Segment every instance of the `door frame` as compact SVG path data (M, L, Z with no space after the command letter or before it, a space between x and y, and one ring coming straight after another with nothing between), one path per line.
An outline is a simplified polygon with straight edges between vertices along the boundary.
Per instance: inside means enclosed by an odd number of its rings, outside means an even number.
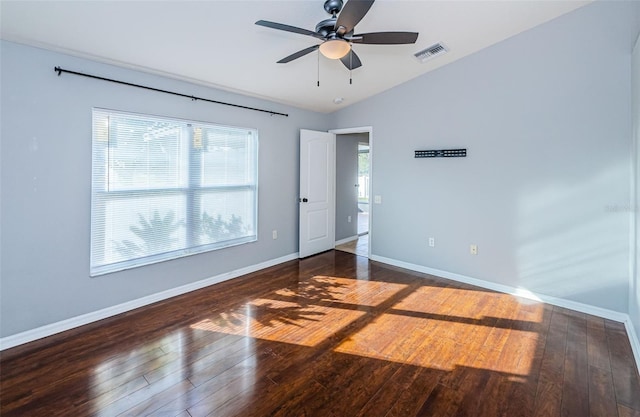
M359 127L332 129L327 132L336 134L336 141L340 140L338 136L346 134L363 133L368 133L369 139L369 195L371 201L373 186L373 155L374 150L373 143L373 126L363 126ZM373 230L372 221L374 214L374 205L370 200L369 209L369 221L368 244L368 258L371 259L372 241Z

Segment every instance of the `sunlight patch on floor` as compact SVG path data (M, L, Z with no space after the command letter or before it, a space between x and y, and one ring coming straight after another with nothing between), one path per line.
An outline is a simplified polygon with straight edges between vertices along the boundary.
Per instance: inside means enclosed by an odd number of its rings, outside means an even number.
M482 362L492 364L483 368L499 372L525 376L529 374L531 363L537 347L537 332L525 332L506 329L479 329L481 326L427 319L386 314L334 348L336 352L351 354L442 370L451 371L457 366L478 367L478 352L482 351ZM487 343L478 345L478 337L471 334L479 332L494 332L493 337L487 339ZM516 343L502 343L511 333L518 334ZM389 329L398 329L393 338L381 338L380 334L393 334Z
M313 278L301 283L295 289L287 288L276 291L275 294L285 297L290 297L290 299L302 304L321 301L326 302L333 302L352 305L365 306L370 306L374 307L379 305L407 286L408 285L402 284L374 281L358 280L351 278L347 278L327 276L314 276Z
M529 374L532 361L537 349L538 334L536 326L543 318L544 308L542 304L522 303L520 299L506 294L483 291L465 290L442 287L422 286L395 304L392 308L336 347L334 351L449 371L458 366L481 368L514 375L525 376ZM465 300L464 304L458 303L457 300Z
M222 333L306 346L316 346L361 319L335 348L337 352L449 371L458 366L482 368L517 376L529 375L532 360L537 348L537 326L542 320L544 309L543 304L530 303L511 295L488 291L425 285L417 287L407 294L408 285L328 276L316 276L293 287L280 289L192 325L193 329ZM383 314L375 309L386 301L392 308L381 307Z
M314 346L321 342L366 313L364 312L312 305L302 306L296 303L263 299L254 299L243 308L230 312L223 313L214 318L203 320L191 326L196 329L250 337L280 342L297 344L307 346Z

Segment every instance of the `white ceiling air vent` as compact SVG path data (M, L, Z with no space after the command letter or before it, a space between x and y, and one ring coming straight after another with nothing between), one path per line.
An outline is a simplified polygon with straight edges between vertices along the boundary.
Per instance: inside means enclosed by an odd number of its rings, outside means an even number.
M421 62L425 62L437 56L441 55L445 53L449 50L443 43L437 43L425 49L414 54L415 57Z

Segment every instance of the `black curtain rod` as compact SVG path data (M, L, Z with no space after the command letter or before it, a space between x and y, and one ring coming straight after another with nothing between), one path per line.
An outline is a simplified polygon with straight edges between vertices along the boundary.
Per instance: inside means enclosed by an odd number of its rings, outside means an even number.
M229 103L203 98L170 91L146 86L122 81L107 78L84 73L64 69L57 66L53 69L59 76L63 73L67 73L86 77L115 83L129 86L141 88L153 91L160 92L177 96L188 98L194 101L198 100L218 104L250 110L288 117L288 114L276 112L272 111Z

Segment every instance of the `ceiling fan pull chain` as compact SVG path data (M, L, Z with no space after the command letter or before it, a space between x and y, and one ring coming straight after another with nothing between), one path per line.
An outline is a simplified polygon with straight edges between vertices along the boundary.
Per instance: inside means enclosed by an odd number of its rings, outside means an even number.
M317 61L317 87L321 86L320 85L320 80L319 82L320 74L320 52L318 48Z
M349 54L350 52L350 62L349 69L350 85L352 85L352 75L353 61L353 50L351 47Z

